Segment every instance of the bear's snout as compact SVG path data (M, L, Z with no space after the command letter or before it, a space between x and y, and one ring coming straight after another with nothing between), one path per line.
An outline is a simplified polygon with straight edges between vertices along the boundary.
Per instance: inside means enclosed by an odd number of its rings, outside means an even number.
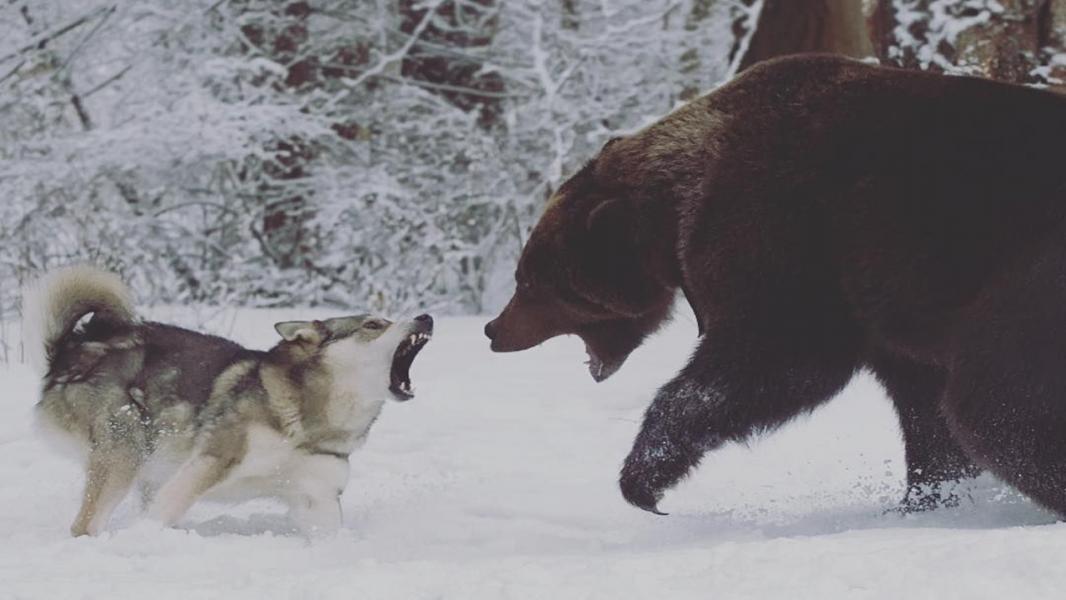
M500 317L486 324L484 331L486 336L491 341L490 348L493 352L511 352L525 349L522 344L516 344L514 340L509 339L515 337L512 335L504 335L503 328L499 322Z
M486 336L491 342L491 350L495 352L513 352L520 351L533 347L562 332L552 327L545 314L535 305L531 306L513 298L506 308L494 319L486 324L484 330Z
M502 315L488 322L484 328L484 333L491 343L489 348L494 352L508 352L516 350L511 343L506 340L507 335L501 335L501 330L504 329L500 322L503 318Z

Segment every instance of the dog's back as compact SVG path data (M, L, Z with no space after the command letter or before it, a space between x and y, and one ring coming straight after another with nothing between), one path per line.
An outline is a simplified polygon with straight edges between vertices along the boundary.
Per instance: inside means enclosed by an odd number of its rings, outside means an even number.
M128 289L115 275L89 267L79 266L51 272L25 290L23 298L23 327L26 352L43 377L43 390L37 413L44 428L73 436L79 446L111 436L123 436L146 451L152 434L135 422L156 416L182 402L189 419L208 401L215 378L233 362L256 354L229 340L168 325L140 320L133 308ZM131 422L121 422L126 414Z
M163 408L180 400L198 408L203 406L211 395L216 378L233 363L246 358L258 358L264 353L250 350L224 338L208 335L161 323L147 322L140 327L139 336L143 344L143 354L141 371L137 384L147 394L149 401L159 404L149 409Z

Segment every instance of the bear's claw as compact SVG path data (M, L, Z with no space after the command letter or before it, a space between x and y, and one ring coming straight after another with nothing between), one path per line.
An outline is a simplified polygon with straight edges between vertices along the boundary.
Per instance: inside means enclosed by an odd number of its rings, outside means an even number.
M658 510L657 505L661 497L661 493L652 492L643 485L623 475L620 484L622 494L626 501L636 507L656 515L665 516L669 514Z

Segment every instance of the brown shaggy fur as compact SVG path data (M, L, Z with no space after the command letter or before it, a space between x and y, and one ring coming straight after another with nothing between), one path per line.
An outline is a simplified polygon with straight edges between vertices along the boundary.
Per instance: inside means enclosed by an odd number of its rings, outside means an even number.
M988 468L1046 506L1066 514L1066 177L1060 148L1066 136L1066 99L1048 92L982 80L888 69L836 57L811 55L766 62L634 135L615 140L561 188L525 247L516 272L518 288L510 304L485 330L497 351L521 350L560 334L578 334L588 343L595 378L609 376L666 316L677 289L683 290L699 321L702 338L689 364L657 393L621 474L622 492L631 503L653 512L663 493L688 473L707 451L779 425L833 397L860 368L871 368L884 384L897 407L909 462L907 508L926 508L941 502L940 484Z

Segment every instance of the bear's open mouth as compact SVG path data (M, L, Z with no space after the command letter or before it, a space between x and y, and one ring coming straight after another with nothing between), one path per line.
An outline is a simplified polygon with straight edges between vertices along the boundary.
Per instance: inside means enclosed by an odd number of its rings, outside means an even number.
M410 377L410 368L418 354L432 337L432 328L427 330L414 331L401 341L394 354L390 375L390 390L398 401L405 401L415 397Z

